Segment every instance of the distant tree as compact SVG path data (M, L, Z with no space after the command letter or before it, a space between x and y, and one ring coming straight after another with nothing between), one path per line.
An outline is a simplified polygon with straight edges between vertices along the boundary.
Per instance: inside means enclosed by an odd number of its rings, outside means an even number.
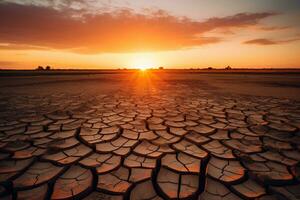
M230 70L233 69L229 66L228 66L224 69L226 70Z
M51 70L51 67L50 66L46 66L45 70L49 70L47 71Z
M160 65L159 70L163 70L165 68L161 66Z
M214 69L211 67L206 68L209 70L210 70Z
M43 66L39 66L35 69L38 70L44 70Z

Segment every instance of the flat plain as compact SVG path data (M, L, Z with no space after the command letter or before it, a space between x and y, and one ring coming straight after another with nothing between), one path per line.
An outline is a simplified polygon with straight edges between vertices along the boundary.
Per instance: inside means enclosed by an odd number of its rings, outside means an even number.
M145 71L127 70L113 70L111 71L51 71L47 72L27 71L0 71L0 199L135 199L197 199L201 200L218 199L257 199L261 200L282 199L300 199L300 72L252 71L214 72L186 70L149 70Z

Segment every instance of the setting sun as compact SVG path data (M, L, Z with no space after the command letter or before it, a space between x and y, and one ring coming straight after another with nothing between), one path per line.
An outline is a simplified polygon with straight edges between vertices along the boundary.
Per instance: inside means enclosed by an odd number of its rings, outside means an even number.
M140 67L139 69L142 71L144 71L148 69L149 68Z
M150 54L142 53L144 54L137 54L132 60L131 67L136 69L140 69L140 70L144 71L151 68L157 67L158 64L157 63L155 57Z

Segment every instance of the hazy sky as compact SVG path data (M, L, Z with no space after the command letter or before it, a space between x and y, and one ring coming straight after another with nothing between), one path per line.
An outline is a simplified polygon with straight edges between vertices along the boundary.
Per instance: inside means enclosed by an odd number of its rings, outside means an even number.
M135 0L15 0L0 0L0 68L10 68L27 69L34 68L38 65L50 65L56 68L122 68L166 66L170 68L211 67L223 67L229 65L233 67L300 67L300 0L294 0Z

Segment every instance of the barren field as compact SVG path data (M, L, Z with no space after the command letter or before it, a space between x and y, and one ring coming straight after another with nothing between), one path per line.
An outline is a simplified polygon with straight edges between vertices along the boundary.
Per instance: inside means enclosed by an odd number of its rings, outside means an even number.
M115 70L117 71L17 72L0 71L0 199L135 199L197 199L201 200L220 199L257 199L261 200L284 199L300 199L300 72L283 73L279 72L224 72L216 73L185 70L137 71Z

